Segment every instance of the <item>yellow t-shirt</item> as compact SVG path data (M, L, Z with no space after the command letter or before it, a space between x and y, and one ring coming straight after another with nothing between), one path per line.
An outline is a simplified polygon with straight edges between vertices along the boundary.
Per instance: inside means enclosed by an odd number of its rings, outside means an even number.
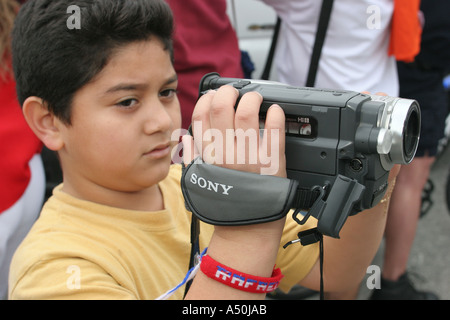
M180 186L181 166L173 165L167 178L159 184L164 200L165 209L157 212L148 212L119 209L77 199L61 191L61 185L55 189L53 195L45 205L40 216L27 237L16 252L11 265L9 284L9 299L155 299L181 282L188 271L190 248L190 226L191 214L185 208ZM303 247L298 243L285 250L281 248L277 265L285 275L281 288L287 290L307 274L319 256L317 245ZM288 217L287 222L287 232L281 244L293 240L301 229L312 228L311 224L301 227ZM202 223L200 235L201 250L208 246L214 227ZM184 288L181 288L170 299L183 299Z

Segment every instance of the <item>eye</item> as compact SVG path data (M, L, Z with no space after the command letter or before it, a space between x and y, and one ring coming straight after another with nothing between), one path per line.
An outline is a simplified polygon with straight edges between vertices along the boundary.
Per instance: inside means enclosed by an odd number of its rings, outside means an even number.
M176 95L177 94L177 90L172 88L170 89L166 89L161 91L159 94L160 97L169 98L170 98Z
M132 98L121 101L115 105L126 108L130 108L136 105L139 102L135 99L130 99Z

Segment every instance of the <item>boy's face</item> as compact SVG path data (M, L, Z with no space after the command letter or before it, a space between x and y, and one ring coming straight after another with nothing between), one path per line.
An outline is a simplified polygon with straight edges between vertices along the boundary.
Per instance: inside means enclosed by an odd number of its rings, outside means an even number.
M97 201L96 196L107 198L110 191L129 194L144 191L155 185L167 175L171 162L171 150L177 142L171 140L171 133L182 125L178 99L176 95L177 77L171 62L169 52L165 50L161 42L154 40L129 44L116 50L109 62L95 78L76 93L72 103L71 126L62 126L61 135L65 144L59 153L64 174L64 189L70 193L89 200Z

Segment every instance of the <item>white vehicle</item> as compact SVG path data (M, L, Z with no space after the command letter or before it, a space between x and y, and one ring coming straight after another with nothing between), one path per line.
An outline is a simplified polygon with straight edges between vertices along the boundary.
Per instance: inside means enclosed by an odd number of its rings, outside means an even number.
M239 41L240 49L249 53L250 57L254 64L255 70L252 75L253 78L258 79L260 78L264 68L272 40L273 31L275 26L277 17L275 11L270 7L260 1L254 0L227 0L227 10L232 24L236 31ZM271 73L271 80L275 80L276 77L274 67Z

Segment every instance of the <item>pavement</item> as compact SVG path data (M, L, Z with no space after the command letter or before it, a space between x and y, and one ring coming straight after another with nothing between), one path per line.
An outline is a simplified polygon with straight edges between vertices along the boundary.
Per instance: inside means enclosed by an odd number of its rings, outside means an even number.
M429 211L421 218L419 222L415 239L410 255L408 270L411 274L412 281L416 288L433 292L439 296L441 300L450 300L450 212L447 206L446 197L446 185L450 167L450 146L448 146L433 165L430 178L434 185L434 189L431 195L433 204ZM372 290L367 288L367 283L368 277L373 274L371 272L362 283L359 294L358 299L363 300L367 299L370 295ZM384 245L383 242L372 264L382 268L383 260Z

